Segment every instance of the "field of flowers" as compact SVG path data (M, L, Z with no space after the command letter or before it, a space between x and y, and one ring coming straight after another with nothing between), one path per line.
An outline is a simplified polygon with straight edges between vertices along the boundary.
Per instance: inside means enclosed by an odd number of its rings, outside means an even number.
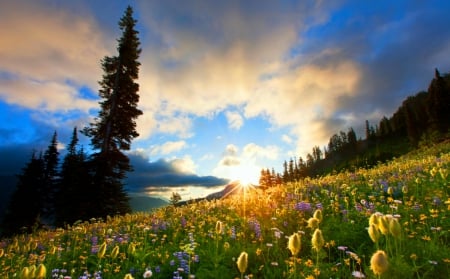
M275 187L265 191L242 187L238 193L221 200L197 202L180 207L169 206L149 213L139 213L77 223L69 227L6 239L0 241L0 278L216 278L450 278L450 141L440 145L418 151L368 170L362 169Z

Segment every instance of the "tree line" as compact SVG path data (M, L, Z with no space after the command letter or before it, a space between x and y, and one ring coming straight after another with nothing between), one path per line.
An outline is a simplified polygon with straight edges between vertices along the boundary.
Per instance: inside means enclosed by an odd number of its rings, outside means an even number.
M138 32L135 28L137 22L133 17L133 10L129 5L118 24L122 34L118 40L117 55L104 57L101 61L103 75L99 85L100 109L96 118L87 126L82 129L81 133L90 138L90 142L93 152L89 156L78 144L78 131L75 127L63 161L60 165L57 136L55 132L47 149L42 153L33 152L30 160L22 170L1 224L1 234L7 236L19 233L30 232L43 225L60 226L80 220L87 220L91 218L104 218L110 215L123 214L131 212L129 201L123 182L127 172L132 171L129 159L124 152L130 149L131 141L139 135L136 130L136 118L143 113L137 108L139 86L137 82L140 64L138 60L141 52Z
M306 177L312 177L346 169L369 167L405 153L415 148L444 140L450 137L450 73L442 75L436 68L434 77L430 83L427 91L422 91L413 96L407 97L393 115L388 119L385 115L376 126L370 125L369 121L365 121L365 139L358 139L353 128L349 128L347 132L341 131L331 136L327 146L322 149L318 146L314 146L311 152L307 154L305 159L301 157L297 158L291 158L283 163L283 170L282 174L262 168L260 178L260 185L264 187L274 186L282 182L294 182Z

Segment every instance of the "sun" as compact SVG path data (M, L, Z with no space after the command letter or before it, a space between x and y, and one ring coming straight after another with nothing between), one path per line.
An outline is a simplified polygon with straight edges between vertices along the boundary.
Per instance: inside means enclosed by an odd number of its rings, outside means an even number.
M260 171L259 167L253 164L245 163L247 164L242 164L238 166L235 166L231 174L231 178L235 181L239 181L241 184L246 185L258 185L259 183L259 179Z

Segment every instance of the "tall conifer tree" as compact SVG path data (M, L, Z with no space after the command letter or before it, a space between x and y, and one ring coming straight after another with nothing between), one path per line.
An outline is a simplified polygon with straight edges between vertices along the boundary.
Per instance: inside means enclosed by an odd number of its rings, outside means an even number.
M139 135L136 130L136 118L143 113L137 107L139 99L139 85L135 82L138 78L140 64L138 60L140 53L138 33L135 29L136 21L133 17L133 10L129 5L119 23L119 27L122 31L122 35L118 42L118 56L106 57L102 60L102 67L104 72L103 79L99 82L101 87L98 94L101 98L99 115L94 122L84 129L84 134L91 138L91 144L98 152L94 153L92 160L93 183L92 202L90 210L92 217L103 217L110 215L127 213L131 211L128 200L128 196L124 190L122 181L126 176L126 172L132 170L128 157L122 152L130 149L131 141Z
M34 152L31 158L18 177L18 182L9 203L6 213L2 222L2 234L8 236L23 232L31 232L33 228L40 225L40 216L43 206L42 201L42 190L45 186L45 165L42 156L37 157Z

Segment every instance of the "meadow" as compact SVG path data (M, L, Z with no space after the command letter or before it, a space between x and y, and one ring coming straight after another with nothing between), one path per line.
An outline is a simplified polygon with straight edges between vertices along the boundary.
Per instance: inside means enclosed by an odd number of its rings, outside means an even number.
M220 200L197 202L178 207L169 206L146 213L142 212L99 220L80 221L68 227L22 235L0 241L0 278L185 278L411 278L450 278L450 141L436 146L425 148L369 169L360 169L300 181L263 190L244 186L236 193Z

